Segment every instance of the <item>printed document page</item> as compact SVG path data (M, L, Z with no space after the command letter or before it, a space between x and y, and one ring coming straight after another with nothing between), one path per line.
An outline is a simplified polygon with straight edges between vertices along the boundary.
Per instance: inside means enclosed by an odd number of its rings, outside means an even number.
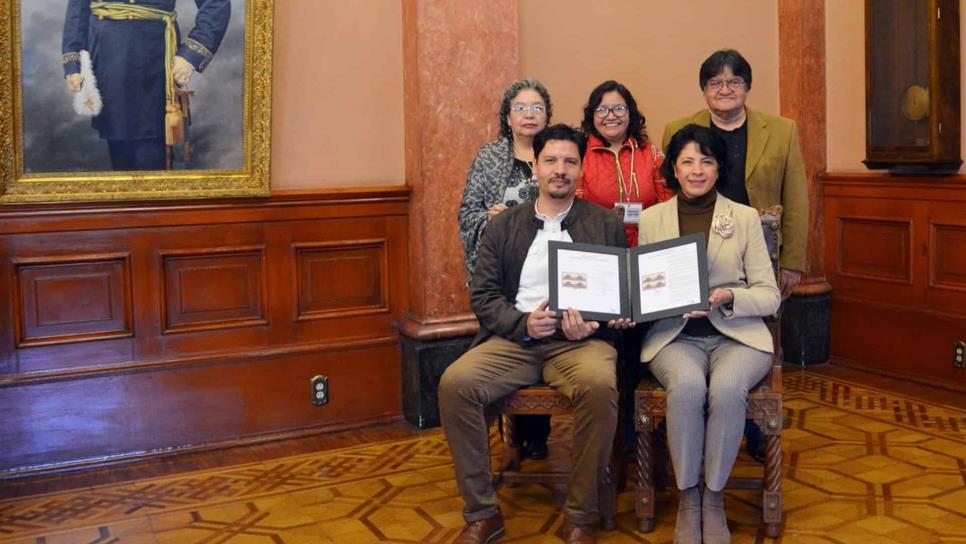
M560 309L573 308L581 311L614 314L621 314L621 302L620 273L621 259L618 255L561 249L557 252L557 304Z
M687 244L638 255L638 263L641 313L647 314L677 307L682 307L703 302L700 284L699 263L695 243Z

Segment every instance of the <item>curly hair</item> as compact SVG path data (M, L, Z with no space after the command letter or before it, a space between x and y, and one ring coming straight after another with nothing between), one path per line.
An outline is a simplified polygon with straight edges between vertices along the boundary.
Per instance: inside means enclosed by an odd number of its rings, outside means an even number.
M645 118L639 110L635 99L628 89L622 84L613 80L609 80L600 84L592 91L583 111L584 115L581 126L584 132L593 135L601 140L606 142L605 138L596 129L594 123L595 110L600 105L605 94L614 91L618 92L627 104L629 117L628 124L628 136L634 138L638 146L643 146L647 141L647 136L645 128Z
M552 116L552 105L549 93L543 84L536 80L530 78L518 80L505 89L502 100L499 112L499 116L501 135L512 140L512 132L507 119L510 113L511 105L513 100L521 91L529 89L537 91L541 96L545 104L546 110L546 119L548 126Z

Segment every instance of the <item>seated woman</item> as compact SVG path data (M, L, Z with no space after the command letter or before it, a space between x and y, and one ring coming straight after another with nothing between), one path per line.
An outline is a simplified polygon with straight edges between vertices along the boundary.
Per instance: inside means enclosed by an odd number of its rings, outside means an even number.
M725 143L709 129L692 124L682 128L670 140L663 170L669 186L678 196L642 212L638 240L643 244L700 232L706 236L710 287L710 309L659 320L652 325L643 343L641 358L667 390L667 434L677 486L680 491L674 543L730 543L723 503L723 489L736 458L742 434L748 391L769 372L773 341L761 317L775 313L781 301L756 209L735 203L716 191L727 178L727 149ZM703 500L698 486L702 463L704 467Z
M548 90L539 82L532 79L523 79L515 82L504 91L498 115L500 124L500 138L481 146L468 173L461 203L458 212L459 234L463 249L468 285L472 279L478 249L488 222L509 207L537 199L537 186L531 169L534 159L532 144L535 135L546 127L552 116L552 106ZM523 454L535 460L547 457L547 440L550 430L550 416L518 416L516 424Z

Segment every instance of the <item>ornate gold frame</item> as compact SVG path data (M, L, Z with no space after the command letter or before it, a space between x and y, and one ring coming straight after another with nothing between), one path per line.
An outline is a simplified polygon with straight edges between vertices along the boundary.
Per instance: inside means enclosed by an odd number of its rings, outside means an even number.
M238 171L189 170L185 171L154 171L138 174L105 172L54 174L24 174L22 118L20 0L0 0L0 125L0 203L13 203L136 199L196 198L262 196L270 194L271 120L273 21L273 0L246 0L245 20L244 120L244 167Z

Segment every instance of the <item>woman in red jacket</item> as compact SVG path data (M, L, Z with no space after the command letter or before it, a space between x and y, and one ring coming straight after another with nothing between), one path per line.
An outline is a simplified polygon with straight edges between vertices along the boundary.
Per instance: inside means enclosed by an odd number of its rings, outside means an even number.
M578 183L577 196L614 211L622 216L629 247L638 246L638 223L641 211L659 202L670 199L674 194L667 186L660 172L664 156L663 152L648 140L645 130L645 120L631 94L625 86L612 79L597 86L592 92L584 109L582 128L588 136L588 144L583 163L583 174ZM617 345L622 367L618 375L623 391L632 391L638 381L641 341L649 325L643 325L623 331ZM624 422L633 422L630 411L634 403L627 398L622 404L625 408ZM633 443L633 424L624 428L629 443Z
M584 109L582 128L588 136L588 146L583 163L583 175L578 184L577 196L595 203L623 215L626 234L631 247L637 246L638 234L637 226L640 213L643 209L673 196L660 173L660 167L663 161L663 152L648 140L645 130L645 119L638 109L636 101L625 86L610 79L596 87L592 92Z

